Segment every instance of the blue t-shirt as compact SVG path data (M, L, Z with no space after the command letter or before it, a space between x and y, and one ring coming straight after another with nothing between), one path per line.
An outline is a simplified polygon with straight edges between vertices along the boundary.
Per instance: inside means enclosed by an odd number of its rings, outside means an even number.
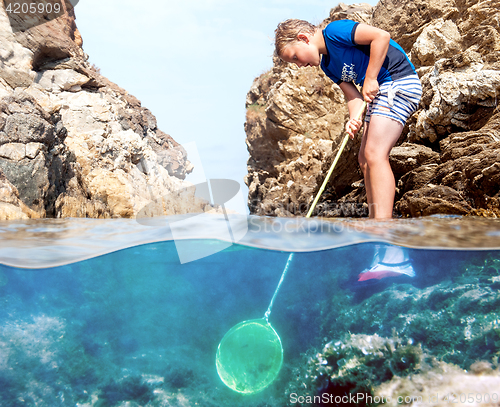
M349 20L338 20L330 23L323 31L326 46L328 53L322 56L321 63L321 67L328 77L338 84L342 82L353 82L359 85L363 85L367 67L369 62L370 50L370 45L359 45L354 42L354 37L355 31L359 23ZM404 51L396 42L391 39L388 50L387 55L377 78L379 84L389 81L397 80L416 73L413 65L408 58Z

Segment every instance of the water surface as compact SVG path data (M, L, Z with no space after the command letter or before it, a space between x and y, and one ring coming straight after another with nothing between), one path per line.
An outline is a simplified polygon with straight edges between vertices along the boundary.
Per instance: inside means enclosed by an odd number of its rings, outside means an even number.
M333 387L346 394L357 386L380 389L391 380L425 374L445 364L464 370L480 360L489 364L494 371L500 350L500 229L497 220L443 217L382 222L261 218L233 216L229 229L225 218L197 219L178 217L159 219L141 224L134 220L101 220L79 219L0 223L0 406L262 406L313 405L295 402L297 397L331 392ZM276 299L269 319L284 344L284 364L277 380L260 394L245 397L228 389L218 378L214 363L218 343L230 328L243 320L263 318L291 252L295 254ZM384 243L408 248L417 277L365 286L357 284L358 274L372 263L375 246ZM385 348L395 345L390 354L369 351L364 341L373 343L385 337ZM379 359L360 362L356 376L348 365L372 352ZM219 238L225 226L239 237L237 243ZM180 248L186 261L192 253L214 253L205 257L181 263ZM349 386L341 389L336 381L341 368ZM381 378L368 369L377 362ZM336 349L337 360L328 353L335 344ZM498 381L498 376L488 374L484 377ZM406 349L403 357L395 350Z

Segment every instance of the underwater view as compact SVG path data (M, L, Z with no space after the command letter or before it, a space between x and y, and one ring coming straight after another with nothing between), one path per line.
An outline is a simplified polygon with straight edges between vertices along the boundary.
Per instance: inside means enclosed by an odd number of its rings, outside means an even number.
M249 216L233 219L231 240L209 237L225 219L195 221L174 233L172 225L180 218L170 217L149 225L132 220L103 220L80 219L2 222L0 228L0 406L29 406L252 406L256 407L346 405L500 405L500 224L495 220L440 216L418 219L381 222L286 219ZM240 336L232 345L233 356L219 359L224 336L238 323L256 319L273 328L277 336L270 354L264 353L272 340L257 336L250 342ZM413 271L399 276L385 275L370 279L359 274L370 268L379 251L403 250ZM234 390L221 377L235 376L233 362L251 346L257 363ZM278 372L268 381L271 369Z

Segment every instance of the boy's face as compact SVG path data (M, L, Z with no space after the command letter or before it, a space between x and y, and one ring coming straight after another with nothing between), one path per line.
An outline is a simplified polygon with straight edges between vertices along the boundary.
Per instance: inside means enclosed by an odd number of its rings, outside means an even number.
M282 52L281 59L290 63L295 63L298 67L311 66L319 66L321 59L319 50L310 40L310 34L298 34L298 41L286 46Z

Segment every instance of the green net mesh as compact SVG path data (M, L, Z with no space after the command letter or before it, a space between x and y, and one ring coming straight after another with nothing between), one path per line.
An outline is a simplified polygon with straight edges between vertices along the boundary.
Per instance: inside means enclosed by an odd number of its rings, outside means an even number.
M221 379L228 387L237 392L248 394L259 392L269 385L277 377L283 361L283 351L280 338L270 324L263 318L241 322L228 331L221 341L217 350L216 361L217 370Z

